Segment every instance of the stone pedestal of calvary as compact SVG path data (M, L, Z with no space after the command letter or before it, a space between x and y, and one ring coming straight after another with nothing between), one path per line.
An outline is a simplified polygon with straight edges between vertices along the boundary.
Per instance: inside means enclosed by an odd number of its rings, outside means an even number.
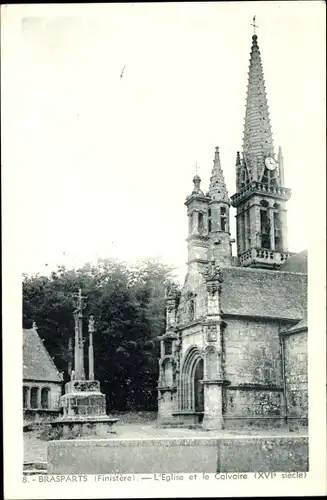
M51 424L59 430L60 437L67 438L78 437L88 435L94 435L103 436L108 433L112 432L112 427L119 419L109 417L106 413L106 396L100 392L100 382L94 379L94 367L93 336L95 329L95 324L93 316L90 316L88 326L89 339L88 354L88 366L89 370L88 377L86 380L84 364L84 344L86 339L83 338L83 320L82 303L83 299L81 289L77 296L77 307L74 312L75 330L74 361L74 369L71 373L71 381L65 384L65 393L60 399L60 405L63 410L63 415Z

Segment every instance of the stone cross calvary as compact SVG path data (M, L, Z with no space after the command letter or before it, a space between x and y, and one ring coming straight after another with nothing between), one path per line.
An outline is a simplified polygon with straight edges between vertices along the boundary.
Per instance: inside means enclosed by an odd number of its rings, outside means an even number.
M87 299L82 295L82 291L80 288L78 294L74 294L74 296L77 300L76 301L76 308L74 312L75 330L75 337L74 360L74 377L78 380L85 380L84 356L84 352L83 325L83 315L82 311L83 307L83 299Z

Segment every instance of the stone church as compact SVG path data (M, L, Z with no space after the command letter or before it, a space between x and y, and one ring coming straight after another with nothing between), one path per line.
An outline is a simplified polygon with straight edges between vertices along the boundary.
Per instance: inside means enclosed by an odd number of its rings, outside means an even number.
M257 36L253 34L248 79L247 99L242 153L236 154L236 193L229 198L217 147L215 151L209 191L203 192L198 174L193 179L194 188L186 200L188 223L188 270L182 290L172 285L166 292L166 332L160 337L161 349L159 364L158 400L158 419L162 425L201 425L206 429L218 429L247 426L274 427L289 423L307 425L308 412L307 379L307 252L294 254L288 250L286 208L292 190L284 185L284 163L281 149L275 154L261 59ZM237 257L232 256L230 225L230 206L236 208L236 235Z

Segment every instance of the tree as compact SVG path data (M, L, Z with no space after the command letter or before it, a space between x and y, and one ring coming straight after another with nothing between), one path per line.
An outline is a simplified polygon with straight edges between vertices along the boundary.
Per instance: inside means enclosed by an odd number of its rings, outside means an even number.
M147 410L156 409L156 389L158 373L158 344L157 337L164 332L165 324L164 289L165 283L172 279L172 269L157 261L143 261L132 267L114 260L101 260L96 267L86 264L78 269L67 269L61 266L48 277L37 275L29 277L25 275L23 281L23 327L31 328L32 321L36 321L41 338L60 371L64 372L64 379L68 380L67 368L70 354L69 347L69 340L74 335L73 312L75 306L73 295L80 287L87 299L84 315L84 336L87 337L87 317L93 313L96 323L96 331L94 337L95 365L95 376L101 383L102 389L107 395L108 409L126 410L130 409Z

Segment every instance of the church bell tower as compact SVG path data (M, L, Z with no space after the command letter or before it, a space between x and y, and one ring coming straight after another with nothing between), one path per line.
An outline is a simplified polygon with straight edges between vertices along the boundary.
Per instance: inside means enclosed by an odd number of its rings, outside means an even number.
M231 198L231 203L236 209L237 251L240 266L274 269L280 266L289 256L287 240L286 203L291 195L291 190L284 186L284 169L282 152L280 147L277 157L275 154L262 66L261 56L258 44L258 38L255 33L252 37L252 43L248 79L247 99L243 141L243 154L237 153L236 162L236 192Z

